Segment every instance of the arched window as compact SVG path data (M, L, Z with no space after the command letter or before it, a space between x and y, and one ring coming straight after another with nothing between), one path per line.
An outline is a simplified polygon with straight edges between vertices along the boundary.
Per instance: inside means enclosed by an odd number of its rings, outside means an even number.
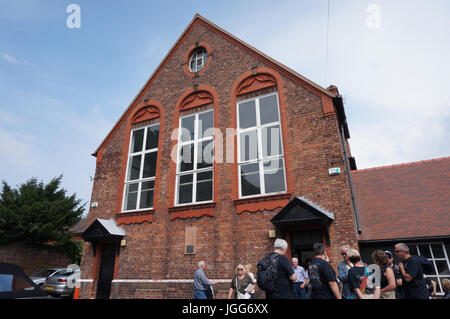
M131 139L130 143L125 181L124 197L122 211L126 212L129 211L148 210L153 208L154 200L155 178L158 153L159 133L160 129L159 116L159 112L156 107L148 106L139 110L132 118L133 127L131 133Z
M276 81L269 75L256 75L243 81L238 87L237 94L242 94L237 103L237 129L239 180L239 198L283 193L287 191L283 148L278 94L274 85Z

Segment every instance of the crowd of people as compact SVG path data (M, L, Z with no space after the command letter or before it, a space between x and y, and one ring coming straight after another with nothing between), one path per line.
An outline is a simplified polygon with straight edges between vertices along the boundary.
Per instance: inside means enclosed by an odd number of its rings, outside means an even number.
M340 248L342 259L337 268L337 275L331 264L324 244L318 243L313 245L314 255L313 259L306 259L304 267L299 264L299 260L295 256L290 262L286 255L288 244L284 239L276 239L274 245L274 251L264 257L265 262L258 263L257 276L253 274L252 264L237 265L228 294L228 299L253 299L257 288L264 290L267 299L333 299L429 299L436 296L436 282L426 278L420 258L411 255L407 244L401 243L394 246L394 253L400 261L396 266L394 262L394 254L390 251L375 250L371 255L371 262L370 266L362 260L358 250L345 245ZM207 279L205 273L206 265L205 261L200 261L194 276L194 298L203 299L213 298L212 282ZM442 299L450 299L450 281L446 279L441 282L445 293ZM272 279L271 285L266 284ZM269 271L273 272L272 278Z

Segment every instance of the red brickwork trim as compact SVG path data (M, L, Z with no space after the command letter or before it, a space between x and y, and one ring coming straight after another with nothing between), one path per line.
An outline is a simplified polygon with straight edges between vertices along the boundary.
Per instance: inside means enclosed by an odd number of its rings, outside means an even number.
M206 216L214 217L214 209L216 205L215 203L208 203L204 204L198 204L183 206L173 207L169 208L170 220L174 220L178 218L183 219Z
M116 214L117 225L123 224L139 224L145 222L151 223L153 222L153 218L154 210L145 210L147 211L139 212L122 213Z
M272 211L278 208L282 208L286 206L289 202L291 194L276 194L278 195L263 196L259 197L249 198L234 200L235 205L237 214L245 212Z

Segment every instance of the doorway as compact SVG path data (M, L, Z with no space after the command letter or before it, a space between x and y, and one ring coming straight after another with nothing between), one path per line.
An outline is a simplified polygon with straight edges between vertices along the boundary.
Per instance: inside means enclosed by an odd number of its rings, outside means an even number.
M115 266L116 256L116 246L118 245L112 244L103 244L101 255L101 260L98 278L97 290L96 299L109 299L110 295L111 286L113 278Z
M306 267L306 260L314 257L313 247L314 243L323 242L322 235L322 231L318 229L308 230L294 231L290 232L290 238L291 256L298 258L300 266Z

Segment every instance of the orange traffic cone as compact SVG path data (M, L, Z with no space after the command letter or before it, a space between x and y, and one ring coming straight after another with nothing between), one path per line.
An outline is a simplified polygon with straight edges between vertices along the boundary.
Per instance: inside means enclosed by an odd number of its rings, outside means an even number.
M73 299L79 299L79 288L77 287L75 287L74 296L73 294Z

